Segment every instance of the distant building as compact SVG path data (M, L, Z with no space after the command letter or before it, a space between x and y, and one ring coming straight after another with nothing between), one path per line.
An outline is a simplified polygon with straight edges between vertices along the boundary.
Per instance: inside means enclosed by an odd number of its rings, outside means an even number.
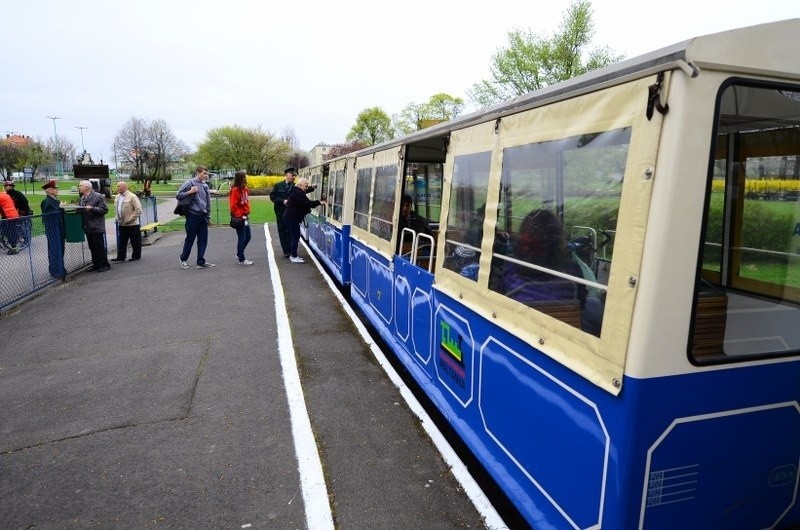
M321 163L325 160L327 155L331 148L329 144L324 143L320 143L315 146L310 150L308 154L309 160L309 165L313 166Z
M0 142L1 143L9 143L14 145L17 147L22 148L26 146L32 142L31 136L25 136L17 134L7 134Z

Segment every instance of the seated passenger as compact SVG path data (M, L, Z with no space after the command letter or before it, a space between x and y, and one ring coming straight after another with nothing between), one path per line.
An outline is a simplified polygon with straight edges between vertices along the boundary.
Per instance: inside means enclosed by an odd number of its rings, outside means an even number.
M413 199L409 194L404 194L401 200L400 217L397 224L398 226L397 247L396 251L400 254L400 241L403 236L402 232L404 228L408 228L412 230L416 233L424 233L429 235L433 234L427 220L423 217L418 215L413 209ZM408 236L405 237L405 242L410 243Z
M538 209L528 214L522 222L519 234L514 243L512 257L535 265L581 278L581 270L568 253L561 223L557 216L548 210ZM503 267L492 273L496 290L522 303L556 300L580 300L582 305L587 294L584 285L529 267L499 259L494 257L492 261L502 261Z

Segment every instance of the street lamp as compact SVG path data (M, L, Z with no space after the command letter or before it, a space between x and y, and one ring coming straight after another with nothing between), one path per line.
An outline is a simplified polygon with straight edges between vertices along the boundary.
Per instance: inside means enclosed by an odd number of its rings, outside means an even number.
M81 126L77 126L74 128L80 129L81 133L81 137L82 151L85 152L83 130L88 129L88 127Z
M56 127L56 120L61 119L61 117L53 116L46 116L47 119L53 120L54 132L54 144L56 151L56 167L57 177L60 178L61 176L61 165L60 150L58 142L57 132Z

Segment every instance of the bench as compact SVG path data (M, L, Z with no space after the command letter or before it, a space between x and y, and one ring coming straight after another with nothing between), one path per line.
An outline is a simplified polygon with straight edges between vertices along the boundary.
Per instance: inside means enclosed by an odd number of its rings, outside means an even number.
M697 358L706 358L724 355L724 342L726 327L728 299L725 294L711 293L701 293L697 300L697 305L693 325L693 339L691 349L693 355Z
M530 307L559 320L560 320L576 328L581 329L581 315L582 309L579 300L576 299L572 300L558 300L530 302L526 304Z
M154 222L147 224L140 227L140 231L142 232L142 236L147 237L149 231L154 230L152 231L157 231L157 227L163 223L160 222Z

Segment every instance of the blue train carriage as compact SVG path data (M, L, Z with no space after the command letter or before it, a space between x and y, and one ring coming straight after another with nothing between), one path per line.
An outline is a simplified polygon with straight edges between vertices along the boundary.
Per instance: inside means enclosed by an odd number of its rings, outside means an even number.
M354 154L354 191L350 241L351 297L529 523L536 528L799 528L798 469L800 454L800 277L797 273L800 250L800 66L796 44L800 20L791 20L698 37ZM398 231L399 205L404 194L412 195L418 209L431 202L432 237Z
M348 167L352 167L354 161L351 157L343 156L316 166L302 169L301 174L308 174L308 178L316 188L309 196L314 199L325 199L327 204L318 208L308 217L307 240L312 249L341 286L348 287L350 283L350 260L349 256L350 234L350 226L352 222L352 208L345 208L346 200L352 205L353 185L347 186Z

